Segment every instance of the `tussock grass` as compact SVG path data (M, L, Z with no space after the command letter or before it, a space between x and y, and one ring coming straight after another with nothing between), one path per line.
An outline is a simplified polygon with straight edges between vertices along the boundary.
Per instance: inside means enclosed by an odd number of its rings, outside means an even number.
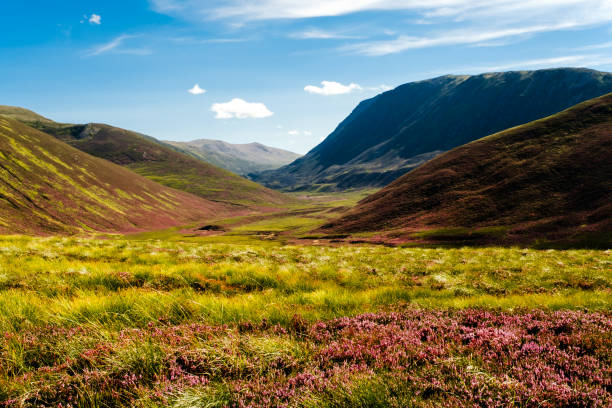
M557 251L510 248L457 248L315 247L223 245L155 241L99 240L68 238L41 238L5 237L0 239L0 331L18 331L29 326L52 324L65 326L85 324L97 324L114 328L139 326L163 318L177 323L194 320L218 324L267 319L278 323L287 322L296 312L311 320L373 311L400 303L431 307L485 307L509 309L523 307L609 309L612 283L612 257L608 251L586 250Z

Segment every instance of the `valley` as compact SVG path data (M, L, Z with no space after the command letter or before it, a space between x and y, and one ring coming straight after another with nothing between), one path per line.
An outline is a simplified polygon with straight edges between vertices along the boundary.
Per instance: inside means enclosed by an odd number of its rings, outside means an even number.
M612 74L584 69L559 69L445 77L405 84L363 102L326 140L302 157L259 144L235 145L217 141L171 142L102 123L62 124L23 108L0 105L0 407L142 408L233 407L489 407L608 407L612 402L609 377L612 370L612 117ZM458 102L471 94L471 102Z

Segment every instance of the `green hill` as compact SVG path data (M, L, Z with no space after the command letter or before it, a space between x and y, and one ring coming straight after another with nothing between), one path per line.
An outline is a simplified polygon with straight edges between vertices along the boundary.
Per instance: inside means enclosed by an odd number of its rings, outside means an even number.
M166 141L164 142L181 149L198 158L214 165L238 174L246 176L251 173L276 169L282 166L290 163L301 156L301 155L288 151L263 145L259 143L237 144L233 144L218 140L201 139L188 142L180 142Z
M38 114L30 110L18 107L0 105L0 114L6 117L23 122L36 123L36 122L43 123L53 123L53 121Z
M471 76L467 75L460 76L450 75L423 81L409 83L362 102L324 141L303 157L284 167L254 175L252 179L270 187L289 190L311 190L318 189L337 190L366 187L382 187L421 164L443 152L490 134L554 114L586 100L612 92L612 74L584 69L561 68L547 70L491 73Z
M139 174L166 186L194 194L209 200L244 206L272 206L290 203L292 199L276 191L269 189L235 174L202 161L183 152L179 149L142 134L103 124L92 123L84 125L62 124L47 120L40 120L38 115L31 112L27 115L18 115L17 119L57 138L82 151L126 167ZM30 112L21 108L7 107L0 107L0 115L11 115L17 111Z
M612 217L612 93L573 107L556 115L492 135L457 148L436 158L405 175L375 194L366 198L347 214L324 227L325 231L346 232L379 231L398 229L406 231L431 230L425 236L438 239L475 238L487 232L495 232L499 239L511 242L533 242L537 240L565 240L588 236L599 236L607 245L611 245Z
M140 176L125 168L82 152L49 135L8 117L0 115L0 233L23 234L72 233L99 231L108 232L132 232L170 227L192 221L207 219L229 212L227 205L212 202L193 195L166 187Z

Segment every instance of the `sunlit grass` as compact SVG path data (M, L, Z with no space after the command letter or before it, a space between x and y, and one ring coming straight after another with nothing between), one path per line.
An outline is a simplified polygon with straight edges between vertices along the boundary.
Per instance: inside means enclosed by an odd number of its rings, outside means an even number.
M446 249L369 247L360 246L346 247L223 245L154 241L102 240L10 237L0 239L0 305L4 313L0 317L0 330L12 331L30 325L54 324L67 325L90 323L121 327L140 326L165 316L177 322L197 320L219 323L267 319L284 323L296 312L312 320L355 314L403 303L431 307L497 307L507 309L522 307L609 309L612 283L612 258L608 252L595 250L547 251L511 248L468 248Z

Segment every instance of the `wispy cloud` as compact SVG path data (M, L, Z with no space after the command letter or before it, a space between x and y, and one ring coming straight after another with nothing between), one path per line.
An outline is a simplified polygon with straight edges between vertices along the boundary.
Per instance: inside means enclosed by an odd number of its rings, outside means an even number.
M126 40L138 37L140 37L136 35L121 35L106 43L94 47L85 54L87 56L96 56L107 53L123 54L138 55L148 55L152 53L151 49L145 48L123 48L122 46Z
M186 37L174 37L169 39L175 43L194 44L213 44L217 43L221 44L230 43L237 43L251 41L252 38L243 37L229 38L208 38Z
M287 132L288 135L293 136L297 136L301 135L306 136L312 136L312 132L306 130L302 131L298 130L291 130Z
M235 118L239 119L254 118L264 118L272 116L274 113L267 108L265 104L261 103L251 103L239 98L235 98L230 101L225 103L214 103L210 110L216 113L215 119L228 119Z
M573 48L573 50L580 51L599 50L601 49L612 48L612 41L603 43L587 45L580 47Z
M92 56L99 55L116 49L123 44L124 41L133 37L128 35L122 35L115 38L109 42L101 45L97 46L90 51L87 55Z
M608 0L388 0L175 0L149 0L156 11L198 21L217 19L225 20L229 24L241 26L251 21L279 19L294 20L337 16L368 11L401 11L411 14L397 13L404 22L408 15L413 23L428 23L423 27L430 28L430 32L417 36L406 31L395 34L395 38L388 40L367 41L349 45L343 50L366 56L377 56L398 53L412 49L431 47L464 45L479 46L500 46L546 32L585 28L612 22L612 1ZM344 33L317 29L308 29L291 35L298 39L326 39L343 38L350 40L355 38Z
M468 66L451 69L429 74L444 74L450 72L464 74L476 74L484 72L506 71L507 70L517 69L521 70L526 69L535 69L552 68L562 66L571 66L594 67L612 65L612 56L600 54L583 54L579 55L568 55L545 58L512 61L499 64Z
M300 39L358 39L364 37L349 35L337 32L323 30L315 28L311 28L304 31L296 32L290 35L291 38Z
M179 10L183 8L182 2L174 0L150 0L151 5L153 9L159 12L168 12L175 11Z
M199 17L206 16L210 18L237 18L245 20L288 19L299 19L336 16L372 10L403 10L416 12L428 18L450 17L463 20L497 16L505 19L514 18L518 21L535 17L548 18L552 20L562 14L578 17L588 17L588 20L609 21L612 13L612 6L608 0L438 0L274 0L224 0L220 1L202 0L149 0L154 10L164 13L180 13Z
M571 28L576 27L576 23L569 22L552 25L541 25L482 31L472 30L458 30L448 31L436 36L424 37L400 36L392 40L374 41L363 42L346 46L342 48L346 52L370 56L379 56L397 53L412 49L464 44L481 44L485 42L512 37L530 35L541 32L551 31Z
M364 89L361 86L355 83L352 83L348 85L344 85L338 82L330 81L321 81L321 87L310 85L305 86L304 90L309 93L329 96L330 95L337 95L350 93L354 91L360 90Z
M394 88L390 86L385 84L384 84L377 86L363 88L367 91L381 92L385 92L390 90Z

